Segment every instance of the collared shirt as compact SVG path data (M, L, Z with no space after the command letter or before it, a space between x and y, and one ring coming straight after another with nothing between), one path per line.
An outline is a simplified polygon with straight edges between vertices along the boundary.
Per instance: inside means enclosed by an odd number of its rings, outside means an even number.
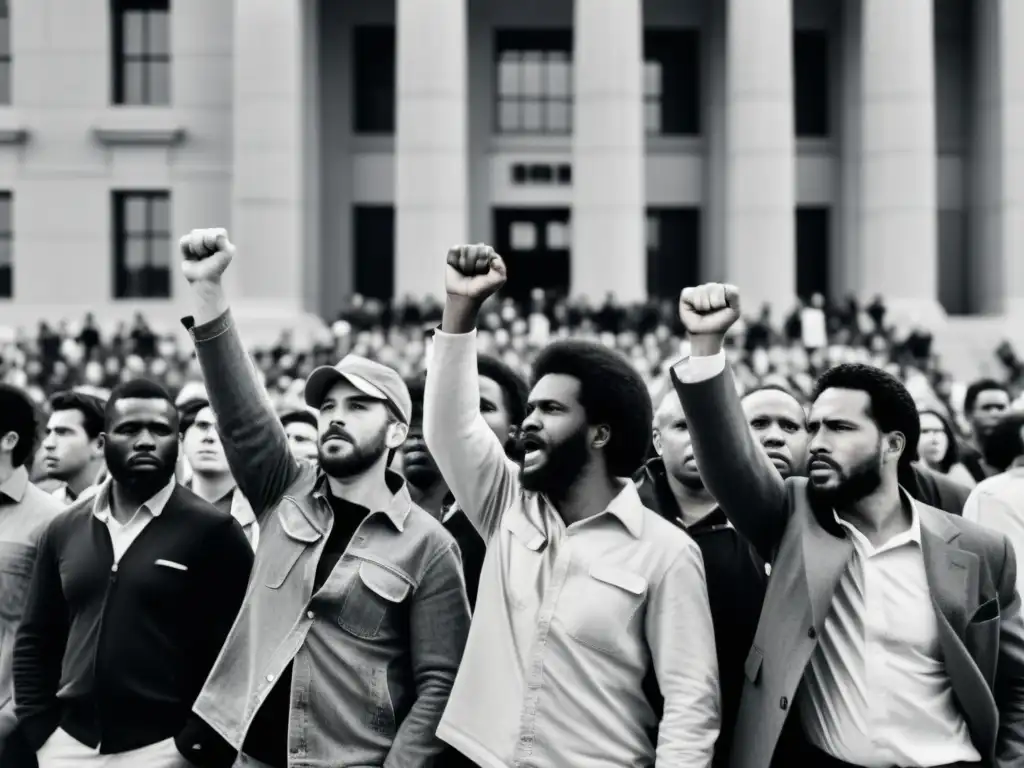
M545 497L520 490L517 469L480 415L474 333L457 336L436 332L425 392L424 426L430 450L462 509L488 543L477 607L459 673L437 734L484 768L641 765L708 766L719 730L718 672L712 623L699 547L684 532L642 505L634 485L627 481L604 512L567 526Z
M39 537L46 525L63 510L63 506L49 494L32 484L25 467L18 467L0 487L0 752L2 754L5 738L15 725L12 670L13 648L17 628L20 623L28 596Z
M221 498L210 503L219 510L232 515L242 528L245 535L255 552L259 543L260 526L253 509L239 488L235 486ZM184 486L192 490L191 480Z
M815 746L842 760L868 768L898 765L930 765L981 760L956 702L940 649L938 626L924 567L919 512L910 498L912 525L876 548L855 526L835 516L855 545L850 564L838 582L832 606L803 682L799 711L806 736Z
M111 480L106 481L97 491L93 504L93 515L107 527L111 538L114 563L118 563L124 554L149 523L161 514L173 491L177 481L172 477L170 482L135 510L126 523L119 523L111 511Z
M922 549L919 513L914 500L904 495L912 510L911 526L877 548L855 527L835 516L855 546L848 568L839 579L830 611L805 674L798 699L799 714L805 735L814 746L841 760L867 768L901 765L927 766L980 760L954 696L941 652L936 614L927 580ZM692 357L676 370L681 379L693 383L721 374L725 366L724 352L710 357Z
M77 501L81 499L86 499L96 492L98 486L92 485L83 490L81 494L75 495L71 490L69 486L65 484L56 489L52 492L52 496L63 504L69 506Z
M1010 539L1018 558L1017 581L1017 591L1024 595L1024 467L1014 467L1001 474L985 479L973 489L963 509L963 517L1004 534Z

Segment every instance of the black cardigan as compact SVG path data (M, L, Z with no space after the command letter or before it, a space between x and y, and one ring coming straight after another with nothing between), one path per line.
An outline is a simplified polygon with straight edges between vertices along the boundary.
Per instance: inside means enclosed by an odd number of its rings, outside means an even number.
M19 729L32 748L37 751L58 726L80 742L107 755L140 748L177 735L191 716L191 709L242 603L254 555L238 523L178 484L160 515L151 520L114 568L110 536L105 524L93 516L93 498L78 503L52 521L41 537L29 599L15 645L13 668Z

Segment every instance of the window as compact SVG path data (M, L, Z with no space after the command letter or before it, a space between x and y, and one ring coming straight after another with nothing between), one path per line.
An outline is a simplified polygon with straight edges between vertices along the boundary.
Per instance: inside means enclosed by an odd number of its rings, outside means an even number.
M9 0L0 0L0 105L8 105L12 103L11 70L12 59L11 52L10 17Z
M820 138L829 136L830 131L829 118L830 109L829 90L830 71L829 62L829 40L827 30L797 30L794 35L794 88L795 130L798 137Z
M546 30L514 31L506 30L497 32L496 42L497 70L496 97L496 119L498 132L510 134L570 134L572 129L572 33L567 30Z
M13 195L9 192L0 192L0 299L9 299L13 297Z
M700 38L698 29L658 29L645 31L643 85L645 129L648 135L685 136L699 135L701 131Z
M353 240L355 259L355 291L365 297L389 301L394 297L394 207L388 206L356 205L353 210Z
M170 298L172 242L170 227L170 195L166 192L148 192L115 192L113 199L114 237L115 251L114 292L115 298Z
M830 296L830 209L826 207L808 207L796 208L796 253L797 295L807 301L816 293L826 297Z
M359 26L354 28L353 57L354 94L353 129L357 134L393 134L395 129L396 71L396 46L394 26Z
M112 14L113 22L113 102L118 105L145 105L160 106L170 104L171 93L170 20L169 0L113 0Z
M700 285L701 260L700 208L649 208L646 217L647 265L647 291L650 296L662 298L677 298L684 287Z

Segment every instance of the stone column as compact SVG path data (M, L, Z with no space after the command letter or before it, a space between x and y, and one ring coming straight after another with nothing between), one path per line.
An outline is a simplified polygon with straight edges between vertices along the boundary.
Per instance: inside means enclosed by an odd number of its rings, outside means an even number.
M443 295L443 258L451 245L468 239L468 175L467 0L396 0L397 48L397 99L395 161L395 296Z
M643 94L643 29L641 0L576 0L574 25L573 190L571 265L571 294L599 299L611 291L622 301L642 300L646 295L646 265Z
M1008 312L1018 317L1024 316L1024 154L1024 39L1024 5L1013 0L997 0L975 5L975 73L974 84L975 102L971 157L971 253L972 298L978 310L988 313Z
M793 104L793 33L792 0L729 0L726 9L726 88L724 278L741 287L747 310L755 313L762 303L770 301L776 312L788 310L795 297L795 146Z
M231 278L237 305L247 307L246 313L294 314L303 310L304 264L307 254L307 229L304 217L306 198L304 143L304 117L309 97L308 73L303 54L309 0L235 0L234 41L234 165L231 233L241 255Z
M883 293L895 317L915 318L927 322L943 316L937 298L937 168L933 2L925 1L862 0L861 95L862 99L860 212L861 222L859 285L863 298Z

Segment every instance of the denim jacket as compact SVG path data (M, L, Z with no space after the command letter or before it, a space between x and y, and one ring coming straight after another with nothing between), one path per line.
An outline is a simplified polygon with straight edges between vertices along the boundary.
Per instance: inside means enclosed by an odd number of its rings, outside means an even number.
M453 539L433 517L413 504L403 482L387 509L375 510L360 524L347 550L322 587L313 593L314 572L334 519L327 497L326 479L311 463L294 461L283 430L256 375L229 312L198 327L187 319L231 471L259 520L260 536L253 572L243 606L193 710L235 748L240 750L251 722L279 676L294 658L288 742L288 765L429 767L443 747L434 734L449 696L466 641L470 616L459 554Z

